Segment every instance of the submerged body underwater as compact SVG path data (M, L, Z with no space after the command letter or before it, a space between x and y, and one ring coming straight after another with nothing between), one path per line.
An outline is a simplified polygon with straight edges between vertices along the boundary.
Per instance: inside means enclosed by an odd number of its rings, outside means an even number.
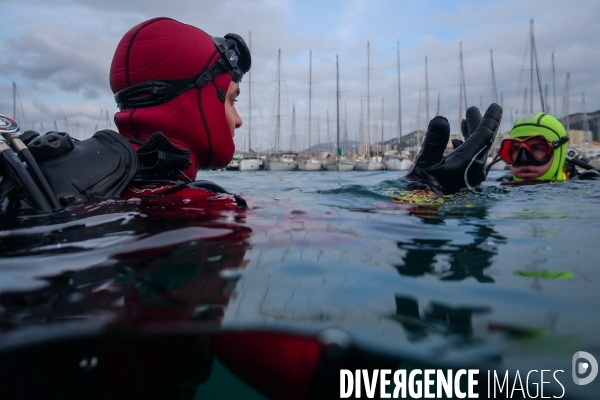
M563 370L556 379L544 377L546 394L572 398L592 399L600 389L600 378L587 385L576 385L571 377L571 360L575 352L584 351L600 358L600 283L597 239L600 216L600 181L578 181L506 188L493 181L500 173L492 172L480 192L433 198L403 197L405 185L396 172L200 172L198 179L210 179L247 200L247 210L196 209L184 204L155 204L147 208L133 200L108 201L71 208L51 218L32 216L0 220L0 369L5 393L26 393L31 397L53 390L64 398L171 397L185 392L189 398L338 398L340 368L476 368L509 372L511 388L517 370L523 378L530 370ZM59 384L62 376L69 378L69 385Z

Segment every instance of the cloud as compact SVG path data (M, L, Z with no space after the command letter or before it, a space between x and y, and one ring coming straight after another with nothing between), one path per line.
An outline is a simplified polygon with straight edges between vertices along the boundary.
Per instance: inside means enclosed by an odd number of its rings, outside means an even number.
M252 126L253 142L264 148L273 143L277 54L282 49L282 143L290 143L292 104L295 104L300 143L308 143L304 133L308 130L308 67L309 49L313 51L313 133L317 132L316 119L319 115L321 137L326 137L326 113L330 113L330 137L335 130L335 56L339 54L342 113L347 107L349 136L358 138L361 98L364 112L370 99L372 122L381 125L381 98L385 101L384 132L389 138L396 134L397 99L396 42L401 42L402 116L404 133L425 125L425 56L428 57L430 118L436 110L439 92L441 113L448 116L454 130L458 125L459 42L462 42L469 104L485 106L492 101L490 52L493 48L497 85L504 98L506 130L510 122L522 112L524 88L529 86L529 57L525 54L530 18L535 18L535 32L542 85L549 84L549 101L554 108L550 56L555 53L557 108L560 116L567 72L571 73L571 112L580 111L582 94L585 89L588 111L600 109L600 88L595 67L600 61L596 40L600 35L600 11L595 0L578 0L577 4L543 0L501 0L483 3L464 0L450 3L442 1L371 2L364 0L322 2L226 0L215 2L145 0L92 2L87 0L74 0L49 3L39 0L18 1L6 0L2 3L11 17L0 29L0 49L4 55L0 62L0 86L10 91L9 82L14 79L18 84L27 118L51 125L66 118L90 129L101 121L100 110L117 111L108 84L108 72L115 47L124 33L143 20L157 16L168 16L199 27L214 35L236 32L246 38L252 30ZM244 78L238 109L242 118L248 119L248 76ZM367 98L367 40L371 41L371 95L377 97ZM235 137L240 148L249 129L246 124ZM0 112L12 112L12 105L3 98L0 102Z

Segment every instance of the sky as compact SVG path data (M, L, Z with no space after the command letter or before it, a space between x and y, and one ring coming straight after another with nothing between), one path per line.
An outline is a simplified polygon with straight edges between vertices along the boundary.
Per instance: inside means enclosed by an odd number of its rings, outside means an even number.
M311 144L333 140L336 132L336 54L339 59L341 131L346 128L350 139L364 141L359 135L362 103L363 132L371 132L371 142L397 137L400 112L402 134L426 127L426 121L438 113L448 117L454 134L458 131L460 75L459 49L462 42L467 104L485 108L494 101L491 56L492 51L498 98L504 109L502 131L506 131L521 114L530 111L530 99L524 100L525 88L530 93L529 21L533 19L540 79L551 113L561 118L565 112L567 73L570 74L568 103L570 113L583 112L583 98L587 112L600 110L600 80L598 73L600 62L600 3L596 0L491 0L487 1L395 0L203 0L102 0L0 0L4 20L0 27L0 89L5 95L0 97L0 114L13 115L12 81L18 85L17 119L24 128L48 131L57 128L79 138L90 137L96 129L115 128L111 118L117 110L108 81L110 64L118 42L130 28L149 18L167 16L198 27L215 36L236 33L248 40L251 32L252 60L252 82L248 74L243 78L237 109L245 123L236 133L235 143L239 150L247 150L248 134L252 136L252 148L265 149L273 145L275 131L277 53L281 48L281 144L286 149L291 147L294 109L298 150L309 146L309 86L312 92ZM534 86L533 111L542 111L536 75ZM398 42L400 55L401 109L398 100ZM309 55L312 50L312 79L309 85ZM250 86L252 91L251 116L248 98ZM552 70L552 53L554 57L554 76ZM427 57L427 86L425 63Z

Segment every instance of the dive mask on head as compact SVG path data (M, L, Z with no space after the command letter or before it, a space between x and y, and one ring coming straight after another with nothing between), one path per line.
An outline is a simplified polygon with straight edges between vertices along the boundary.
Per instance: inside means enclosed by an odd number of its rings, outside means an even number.
M542 135L538 135L524 138L507 139L502 142L498 155L508 164L515 166L529 165L536 166L540 166L548 163L552 159L553 151L569 140L566 136L556 141L550 142Z
M229 33L222 38L218 37L212 37L213 42L221 55L218 61L198 74L189 78L178 80L152 80L133 85L120 91L113 96L120 110L132 108L149 107L163 104L191 89L203 87L220 74L226 72L230 73L234 82L239 83L244 75L251 68L251 56L245 41L238 35Z

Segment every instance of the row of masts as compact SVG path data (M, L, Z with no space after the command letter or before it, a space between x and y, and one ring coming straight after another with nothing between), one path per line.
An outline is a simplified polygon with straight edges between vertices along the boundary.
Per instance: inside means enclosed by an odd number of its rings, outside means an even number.
M359 129L359 137L361 142L366 142L367 148L371 148L371 140L377 133L372 131L370 98L372 97L370 87L370 42L367 42L367 80L366 135L364 135L362 118L363 114L363 102L361 98L361 107ZM465 74L462 49L462 43L460 43L459 56L460 63L459 78L460 83L459 94L459 121L461 120L468 105ZM533 35L531 35L532 64L531 73L531 82L534 82L533 77L538 76L537 82L540 93L541 110L549 112L548 95L548 85L546 85L545 95L542 95L541 84ZM281 49L278 53L277 82L277 124L275 145L278 149L281 144ZM398 70L398 113L397 136L398 150L401 150L402 126L402 118L400 60L400 51L398 42L397 58ZM312 149L312 50L309 54L309 90L308 115L309 119L308 130L308 147ZM493 50L490 50L490 59L492 83L492 101L500 104L504 104L504 94L498 90L494 63ZM425 121L431 120L429 91L428 60L426 55L425 60ZM341 142L340 106L339 99L336 103L336 143ZM533 110L533 96L526 88L523 109L523 114ZM564 102L565 111L568 111L568 106L570 74L567 74L567 82L565 91ZM554 53L552 53L553 89L554 105L556 100ZM339 87L339 76L336 76L336 98L340 98ZM438 92L436 114L440 115L440 94ZM384 101L382 98L382 142L383 140L383 126ZM566 124L569 128L568 112L566 112ZM508 113L511 117L511 125L513 121L512 110ZM336 65L339 65L339 57L336 55ZM420 110L416 119L421 121ZM525 100L529 100L529 107L525 106ZM342 151L338 144L337 151ZM347 130L346 117L344 123ZM343 107L346 111L346 102ZM422 103L420 99L419 108Z
M530 19L529 46L530 65L529 88L524 89L523 105L521 109L523 114L534 111L534 87L537 82L541 108L542 112L551 112L548 100L548 85L542 88L534 31L534 21ZM363 132L362 111L363 107L361 102L360 140L367 143L367 148L371 148L371 140L377 132L372 132L371 111L370 62L370 42L367 42L367 110L366 136ZM459 79L459 117L457 121L461 121L468 104L462 46L460 42L459 57L460 62ZM275 147L279 149L281 145L281 49L278 53L277 80L277 121ZM397 51L397 77L398 87L397 144L401 147L402 129L402 96L400 66L400 44L398 40ZM308 138L309 148L312 148L312 96L312 51L310 51L309 60ZM252 68L249 72L248 116L247 120L248 132L248 148L253 154L252 137ZM570 129L569 109L570 105L570 73L567 72L562 105L562 113L565 117L566 129ZM492 100L502 105L504 96L501 91L499 99L493 53L490 49L490 58L492 82ZM431 119L430 110L430 93L428 73L428 57L425 55L425 114L424 119L426 123ZM17 103L21 104L21 114L24 126L29 129L23 110L16 85L13 81L13 116L17 118ZM556 100L556 73L554 52L552 52L552 86L553 104L552 111L556 116L558 112ZM94 132L101 127L112 128L108 110L101 110L99 119L95 125ZM340 142L340 112L338 103L336 113L336 142ZM584 110L584 129L588 124L585 108L585 91L582 95L582 103ZM421 97L419 103L419 111L417 115L417 130L420 130L421 112ZM510 114L511 126L514 121L512 109L505 110L505 115ZM438 93L436 114L440 114L440 93ZM65 118L65 130L70 130L66 116ZM252 39L250 31L249 36L250 51L252 48ZM77 135L79 124L75 123L75 135ZM339 76L336 80L336 87L339 92ZM54 129L58 131L58 124L54 120ZM40 121L40 130L45 131ZM336 64L340 63L337 55ZM382 115L384 107L382 98ZM343 110L346 114L346 103ZM348 122L344 122L346 129ZM38 128L32 124L33 129ZM337 97L341 96L338 91Z
M30 129L35 130L39 128L40 132L45 133L46 131L43 122L39 122L39 126L33 122L29 124L26 118L23 106L16 82L12 81L13 105L12 115L15 120L21 121L21 124L25 131ZM112 129L108 110L100 110L100 115L94 127L94 132L101 128ZM76 121L74 126L69 126L68 118L64 116L64 131L77 137L79 133L79 123ZM59 125L55 119L53 122L53 127L55 131L59 131ZM85 127L81 130L85 132ZM20 115L18 114L18 110L20 110ZM17 109L17 103L19 106Z

